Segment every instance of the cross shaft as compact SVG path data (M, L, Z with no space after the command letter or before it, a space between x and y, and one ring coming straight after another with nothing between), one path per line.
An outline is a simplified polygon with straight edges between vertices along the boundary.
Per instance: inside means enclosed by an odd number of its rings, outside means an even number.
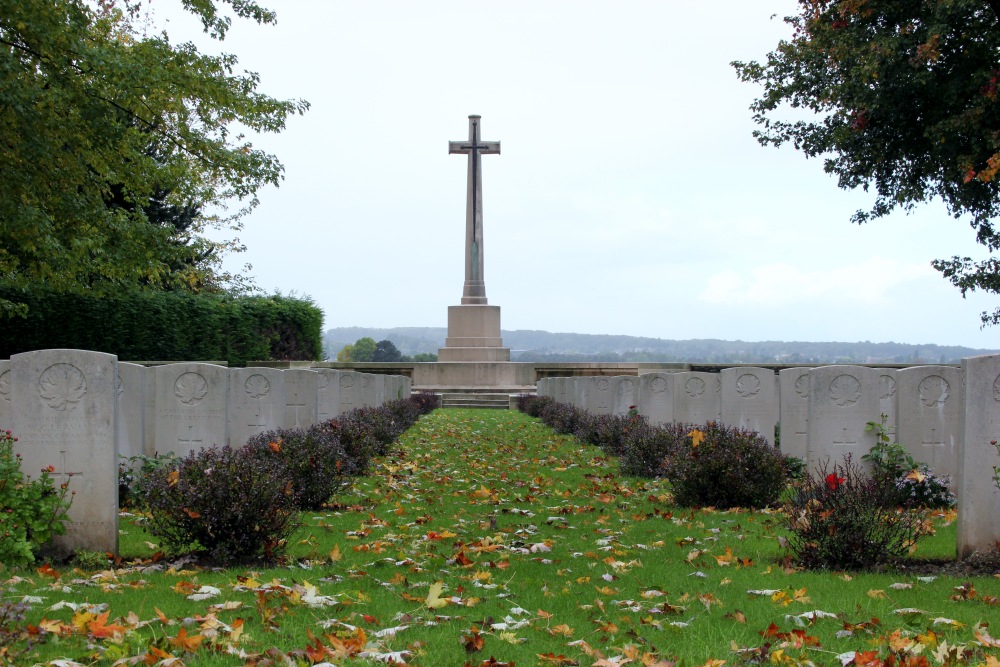
M480 115L469 115L469 139L465 141L449 141L449 154L467 154L469 159L467 186L466 236L465 279L461 304L487 304L484 276L483 228L481 161L481 154L500 154L500 142L485 142L480 140Z

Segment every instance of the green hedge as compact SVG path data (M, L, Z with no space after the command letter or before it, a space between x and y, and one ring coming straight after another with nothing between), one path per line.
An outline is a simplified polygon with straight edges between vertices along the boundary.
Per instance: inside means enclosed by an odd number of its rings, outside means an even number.
M322 354L322 312L311 300L277 295L238 297L177 292L131 291L99 296L55 291L40 287L24 290L0 286L0 297L27 304L29 310L26 318L15 317L0 319L0 359L32 349L73 348L113 353L123 360L226 360L237 367L253 360L319 360Z

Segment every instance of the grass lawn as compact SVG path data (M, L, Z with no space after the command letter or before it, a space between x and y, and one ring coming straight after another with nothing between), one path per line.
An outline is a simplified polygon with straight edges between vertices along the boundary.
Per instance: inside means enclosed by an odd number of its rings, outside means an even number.
M50 569L1 573L7 602L29 601L33 644L8 634L17 624L0 620L0 637L16 664L229 665L391 664L429 665L650 665L793 664L842 665L856 656L856 664L999 665L1000 645L981 624L1000 615L1000 577L960 579L887 573L800 572L783 566L778 538L785 532L780 513L681 509L671 506L664 483L619 476L617 463L519 413L481 410L439 410L421 419L386 457L329 512L303 515L285 567L211 570L177 558L150 559L159 547L132 517L120 521L123 563L108 570ZM948 557L954 555L954 516L936 518L937 534L921 543L915 557Z

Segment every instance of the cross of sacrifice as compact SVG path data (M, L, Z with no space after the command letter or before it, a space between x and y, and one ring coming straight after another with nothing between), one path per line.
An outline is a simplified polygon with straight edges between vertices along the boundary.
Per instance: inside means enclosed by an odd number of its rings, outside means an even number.
M501 154L500 142L481 141L479 133L480 129L480 115L469 115L469 139L465 141L449 141L449 154L467 154L469 158L467 186L466 237L466 261L465 282L463 290L462 304L486 304L484 276L482 186L481 177L481 154Z

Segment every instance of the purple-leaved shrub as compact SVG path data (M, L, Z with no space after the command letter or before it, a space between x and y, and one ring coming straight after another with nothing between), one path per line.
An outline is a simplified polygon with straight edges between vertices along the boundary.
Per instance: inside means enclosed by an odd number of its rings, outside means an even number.
M676 503L681 506L698 506L762 508L776 504L786 485L786 470L782 454L761 435L753 431L723 425L716 422L709 422L701 426L692 427L685 437L685 444L667 455L661 466L662 475L670 482Z
M277 462L292 483L296 507L303 509L320 509L335 494L344 490L352 482L348 472L352 467L345 450L335 432L321 424L306 428L278 429L259 434L248 441L245 451L265 464Z
M297 526L297 511L291 475L279 460L265 461L243 449L237 450L227 446L193 452L177 461L175 466L164 466L152 472L147 487L147 501L150 513L148 529L169 550L175 552L191 551L206 555L216 562L225 563L275 560L283 553L288 538Z

